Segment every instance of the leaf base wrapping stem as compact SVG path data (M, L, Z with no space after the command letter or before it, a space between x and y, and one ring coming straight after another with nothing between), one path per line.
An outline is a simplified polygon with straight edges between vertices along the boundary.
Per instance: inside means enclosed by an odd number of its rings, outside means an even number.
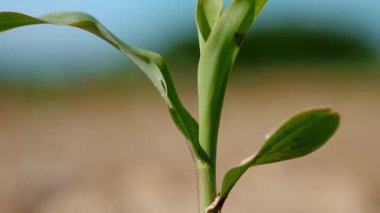
M216 167L201 161L197 161L196 164L197 173L198 187L199 210L199 213L205 213L208 206L212 205L211 204L215 199L217 195L216 194L216 185L215 168Z

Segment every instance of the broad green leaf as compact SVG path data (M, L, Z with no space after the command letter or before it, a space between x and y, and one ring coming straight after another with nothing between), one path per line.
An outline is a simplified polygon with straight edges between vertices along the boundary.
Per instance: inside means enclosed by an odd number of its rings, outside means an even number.
M243 162L238 166L228 171L223 180L222 186L219 198L220 202L224 202L232 188L240 178L249 168L253 166L272 163L301 157L311 153L321 147L335 132L339 124L339 115L331 110L329 109L318 109L300 113L292 117L273 133L267 140L257 155L254 155ZM221 204L215 204L216 207Z
M301 113L293 117L272 134L267 140L264 145L256 156L253 162L255 165L259 165L272 163L287 160L304 156L316 150L326 143L329 138L334 134L339 124L339 115L330 109L319 109L317 110L313 110Z
M190 143L192 150L197 157L203 160L206 160L206 156L200 146L198 140L198 124L188 111L183 106L178 97L173 83L169 74L168 68L163 59L159 54L134 47L123 42L111 33L94 18L88 14L77 12L62 12L49 14L38 18L33 17L19 13L11 12L0 12L0 32L23 26L38 24L51 24L76 27L89 32L103 39L129 57L147 76L153 83L165 101L168 106L173 119L180 130L185 136Z
M204 43L207 39L212 29L220 15L223 9L224 0L198 0L196 14L196 18L199 35L199 39L201 50L204 44Z
M212 162L215 161L216 149L216 144L223 101L228 78L241 44L247 32L267 0L234 0L227 8L217 20L215 25L210 34L206 42L200 58L198 70L198 84L200 123L200 143Z

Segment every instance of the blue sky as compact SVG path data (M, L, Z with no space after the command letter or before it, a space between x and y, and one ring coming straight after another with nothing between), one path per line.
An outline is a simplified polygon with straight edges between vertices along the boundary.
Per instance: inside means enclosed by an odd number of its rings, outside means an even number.
M57 0L53 1L39 0L1 0L0 11L17 11L37 16L54 11L82 11L92 14L113 32L124 40L138 46L164 52L164 47L185 37L196 37L194 15L196 0L115 0L111 1L97 0ZM92 36L78 30L45 25L22 28L0 34L0 78L11 78L19 76L29 78L44 76L50 78L70 78L73 74L88 71L91 64L95 61L98 68L105 68L117 61L123 61L123 56L103 42ZM257 22L257 26L280 25L290 21L296 24L303 24L326 25L366 39L380 50L380 0L270 0ZM39 73L29 74L27 68L38 69Z

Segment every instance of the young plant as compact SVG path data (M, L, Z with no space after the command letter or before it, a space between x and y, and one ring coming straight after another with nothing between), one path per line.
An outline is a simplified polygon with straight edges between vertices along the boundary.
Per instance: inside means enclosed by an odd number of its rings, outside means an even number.
M116 48L130 58L147 76L155 86L166 103L174 122L186 139L194 158L198 181L199 212L221 212L224 203L232 189L244 173L251 167L287 160L304 156L314 151L323 145L335 132L339 124L339 115L330 109L315 109L302 112L292 117L266 139L263 146L257 154L253 155L236 167L229 170L224 177L219 191L216 185L216 163L218 134L224 96L228 79L236 58L245 36L268 0L233 0L225 9L223 0L197 0L196 19L198 29L200 53L198 72L199 124L181 103L165 62L159 54L138 48L124 42L110 32L94 18L88 14L77 12L62 12L49 14L38 18L15 12L0 12L0 32L23 26L38 24L50 24L75 27L89 32L101 38Z

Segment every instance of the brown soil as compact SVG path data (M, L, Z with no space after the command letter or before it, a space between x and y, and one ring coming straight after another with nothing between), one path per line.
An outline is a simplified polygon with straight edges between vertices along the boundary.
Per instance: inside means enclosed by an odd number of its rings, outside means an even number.
M62 99L38 101L10 98L0 99L0 212L9 213L118 213L122 212L193 213L197 210L196 183L191 157L183 139L174 126L163 103L148 82L143 82L144 90L139 92L136 88L126 89L124 95L74 94ZM380 154L380 78L376 75L356 75L349 77L316 74L302 75L295 73L279 75L269 72L254 76L243 74L233 76L226 97L220 134L218 168L219 181L226 170L259 149L265 135L289 116L299 110L316 106L331 106L342 115L342 122L339 131L326 146L306 158L256 168L247 173L232 192L223 212L290 213L339 213L380 213ZM181 79L181 95L193 113L196 109L196 93L186 80Z

